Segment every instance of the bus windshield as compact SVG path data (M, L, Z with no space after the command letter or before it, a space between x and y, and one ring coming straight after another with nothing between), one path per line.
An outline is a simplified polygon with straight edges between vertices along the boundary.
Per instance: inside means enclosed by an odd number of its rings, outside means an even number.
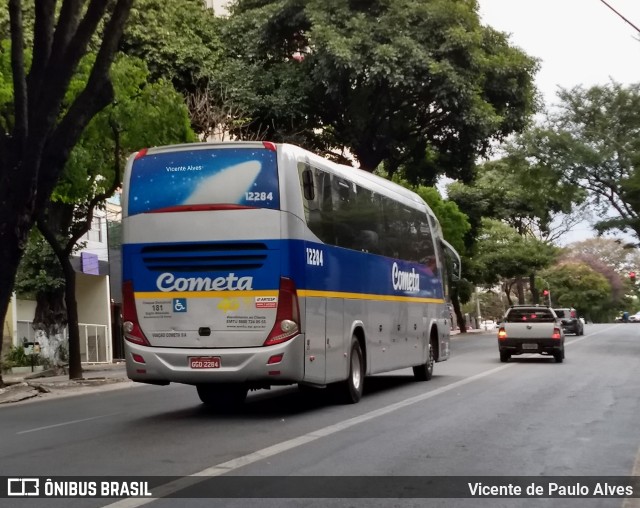
M128 204L128 215L159 211L167 211L202 205L224 204L275 209L279 209L278 177L275 151L264 148L217 148L205 150L201 149L181 150L149 154L134 161L130 185Z

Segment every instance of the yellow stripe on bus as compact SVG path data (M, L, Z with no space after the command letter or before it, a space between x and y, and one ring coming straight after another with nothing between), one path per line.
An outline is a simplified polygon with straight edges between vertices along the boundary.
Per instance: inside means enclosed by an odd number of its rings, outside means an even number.
M278 292L260 290L262 291L222 291L168 292L135 292L135 299L150 298L205 298L254 297L261 296L278 297ZM301 297L312 297L383 301L399 301L419 303L444 303L445 301L439 298L432 298L405 296L382 295L344 292L340 292L309 290L299 290L297 294Z

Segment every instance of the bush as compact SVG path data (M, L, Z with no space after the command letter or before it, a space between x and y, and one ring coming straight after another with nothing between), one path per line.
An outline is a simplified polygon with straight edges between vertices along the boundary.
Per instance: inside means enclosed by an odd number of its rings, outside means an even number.
M24 347L20 346L11 346L4 359L2 362L2 369L8 369L14 367L29 367L33 365L43 365L43 360L39 354L29 355L25 353Z

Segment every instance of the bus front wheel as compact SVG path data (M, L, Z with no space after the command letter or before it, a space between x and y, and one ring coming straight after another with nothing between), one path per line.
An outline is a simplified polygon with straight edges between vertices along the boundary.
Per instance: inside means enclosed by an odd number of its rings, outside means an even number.
M345 403L351 404L356 403L361 399L363 392L363 388L365 372L364 356L359 342L355 336L352 338L349 359L349 374L346 380L337 384L336 387L340 399Z

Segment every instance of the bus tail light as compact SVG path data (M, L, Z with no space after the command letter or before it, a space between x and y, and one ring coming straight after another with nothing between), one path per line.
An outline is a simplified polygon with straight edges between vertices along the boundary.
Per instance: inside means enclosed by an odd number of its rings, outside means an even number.
M498 333L498 338L499 340L503 340L507 339L507 335L506 331L504 327L500 327Z
M135 160L137 160L147 155L148 148L144 148L142 149L136 153L135 158Z
M294 282L290 278L281 277L278 299L278 304L275 323L263 346L268 346L278 344L289 340L299 333L300 314L299 309L297 293Z
M561 332L559 328L554 328L554 330L551 338L554 339L561 339Z
M123 309L123 326L125 334L125 339L133 343L146 346L150 346L150 344L139 326L137 315L132 281L124 281L122 285Z

